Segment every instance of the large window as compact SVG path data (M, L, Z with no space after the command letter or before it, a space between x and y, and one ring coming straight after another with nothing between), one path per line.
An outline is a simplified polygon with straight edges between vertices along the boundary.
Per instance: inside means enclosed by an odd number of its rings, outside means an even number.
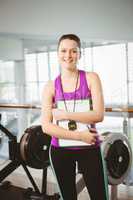
M98 73L101 79L103 88L105 103L107 105L111 105L111 106L115 105L120 106L127 104L127 92L128 94L127 85L127 65L126 44L112 44L108 45L98 46L93 47L83 48L80 61L79 60L78 66L80 69L84 69L88 71L94 71ZM50 52L36 53L32 54L28 54L25 56L26 76L26 91L27 100L32 102L33 101L37 101L38 97L40 97L41 92L44 85L46 81L50 79L54 80L59 73L60 69L59 65L56 51L48 51ZM129 62L128 60L129 68L130 72L129 73L130 75L129 79L133 79L131 73L132 66L132 62L133 43L128 43L128 56ZM130 104L132 101L132 80L131 80L129 86L129 91L130 95L129 100Z
M133 43L123 44L116 44L83 48L82 51L81 58L78 65L80 69L84 69L88 71L94 71L98 73L100 77L102 82L105 102L106 105L112 105L110 106L117 105L125 105L128 101L131 105L133 102L133 69L133 58L132 54L133 50ZM54 80L58 73L59 73L60 69L57 56L57 52L52 50L53 51L39 53L25 54L25 76L26 82L24 86L26 89L26 102L40 101L41 92L43 87L46 82L50 79ZM5 101L12 102L16 98L15 89L15 71L14 62L6 62L0 61L0 89L1 101ZM129 98L126 96L129 95Z
M126 70L127 66L126 65L126 51L125 44L117 44L113 45L109 45L105 46L93 47L93 70L99 74L102 82L104 94L105 102L107 106L107 104L114 105L118 105L120 106L126 104L126 100L127 100L126 96L127 92L126 90L127 88L126 86L127 82L126 77L127 79L126 73L127 75Z

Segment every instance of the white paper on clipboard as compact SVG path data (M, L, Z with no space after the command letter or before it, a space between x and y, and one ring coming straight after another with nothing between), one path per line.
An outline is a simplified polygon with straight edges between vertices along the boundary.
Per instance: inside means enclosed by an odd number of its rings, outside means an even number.
M86 143L81 141L76 140L62 139L58 139L59 145L61 147L74 147L87 146L90 145ZM86 100L76 100L75 103L75 112L86 112L90 110L90 103L89 99L84 99ZM72 100L65 100L67 107L68 111L73 112L74 101ZM76 122L77 124L77 130L79 131L86 130L88 125L89 124L79 123L81 122ZM68 120L61 120L63 121L58 121L58 125L63 128L68 129ZM60 109L65 110L65 106L64 101L58 101L57 108ZM74 135L74 130L73 133Z

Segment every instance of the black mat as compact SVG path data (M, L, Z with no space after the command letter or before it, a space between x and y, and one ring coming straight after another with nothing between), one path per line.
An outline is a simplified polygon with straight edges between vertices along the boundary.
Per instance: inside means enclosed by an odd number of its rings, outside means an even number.
M0 186L0 200L59 200L59 196L58 194L50 195L44 195L42 194L40 195L36 193L31 189L33 188L28 188L26 189L14 186L11 184L7 182L5 185Z
M25 196L25 191L27 191L23 189L18 187L12 186L11 186L7 188L0 187L0 200L25 200L27 199L23 196Z

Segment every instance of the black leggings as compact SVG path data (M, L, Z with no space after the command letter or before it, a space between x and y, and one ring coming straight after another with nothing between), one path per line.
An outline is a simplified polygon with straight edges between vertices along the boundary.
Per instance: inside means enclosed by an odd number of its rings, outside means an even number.
M107 181L105 181L106 178L104 173L103 164L100 147L88 149L78 149L74 150L65 148L58 148L51 146L50 149L50 162L53 170L56 177L60 192L61 198L63 200L77 200L76 183L75 178L76 180L76 161L77 161L79 168L83 175L84 180L89 194L91 199L92 200L108 200L108 188Z

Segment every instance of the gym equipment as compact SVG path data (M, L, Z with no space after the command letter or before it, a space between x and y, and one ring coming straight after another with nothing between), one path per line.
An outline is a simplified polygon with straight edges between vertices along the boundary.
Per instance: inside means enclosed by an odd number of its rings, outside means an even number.
M31 127L27 129L21 139L20 143L17 143L17 138L6 128L0 123L0 130L5 133L5 134L9 139L8 144L9 142L9 158L11 162L5 166L1 171L0 169L0 184L1 190L6 184L6 186L8 185L3 182L2 181L17 168L21 165L25 171L35 191L31 190L31 194L30 191L27 196L27 199L32 200L36 199L37 200L56 200L60 199L58 194L48 195L46 194L47 180L47 167L49 166L48 155L48 151L50 143L50 137L43 133L40 125ZM39 169L43 169L42 186L41 192L27 167L27 165L31 167Z
M0 150L2 147L2 136L0 134Z
M2 146L2 133L0 131L0 150ZM1 113L0 115L0 122L1 120Z
M21 157L25 163L29 166L33 168L39 169L43 169L46 165L47 164L49 164L49 149L51 138L49 135L44 134L41 128L41 126L31 126L31 127L26 129L23 136L22 137L20 141L20 151Z
M123 182L124 180L127 176L130 171L132 162L132 152L130 144L126 135L121 133L118 133L106 132L101 135L105 138L103 142L102 143L102 150L103 154L106 164L108 179L109 184L112 185L117 185Z
M11 185L11 182L9 181L5 181L1 183L0 184L0 188L4 189L8 189Z

